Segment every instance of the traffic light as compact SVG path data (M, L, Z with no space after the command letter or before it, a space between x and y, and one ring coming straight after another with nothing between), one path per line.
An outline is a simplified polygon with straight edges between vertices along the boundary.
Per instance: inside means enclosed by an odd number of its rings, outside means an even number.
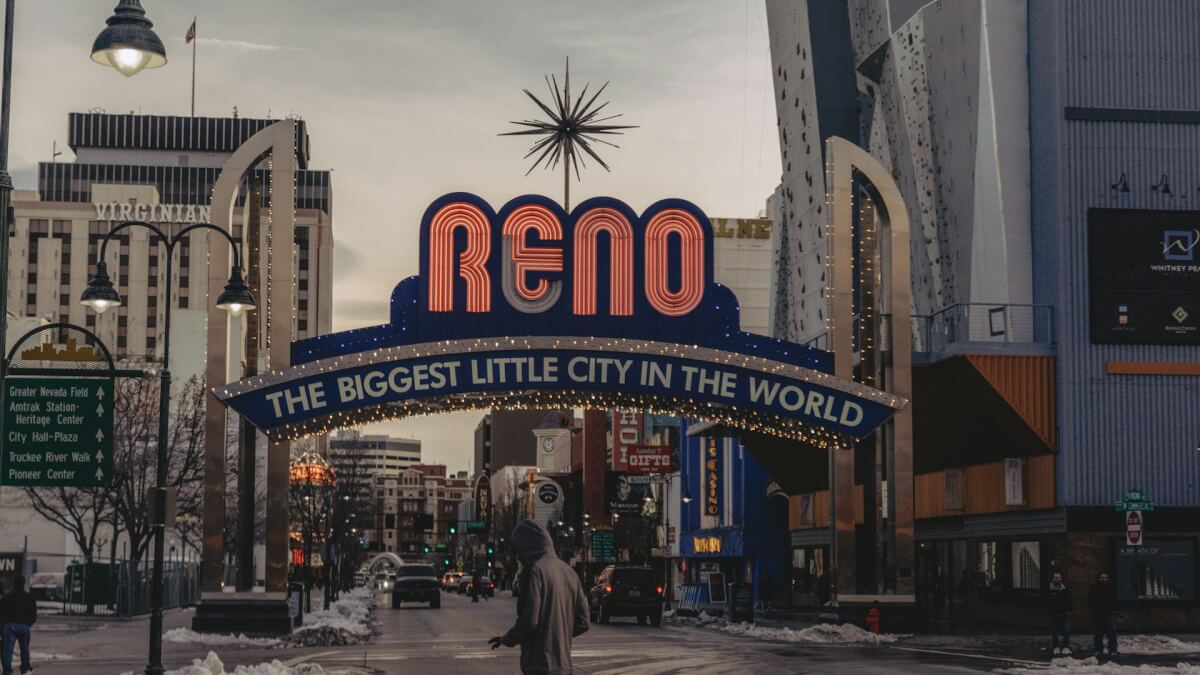
M453 524L452 523L449 527L449 534L453 535L456 534L457 530L457 526Z
M431 549L430 550L430 546L426 545L424 547L424 553L429 553Z
M444 566L449 567L451 563L451 562L449 558L444 558Z
M490 556L494 555L494 547L492 544L488 544L486 550L488 556Z

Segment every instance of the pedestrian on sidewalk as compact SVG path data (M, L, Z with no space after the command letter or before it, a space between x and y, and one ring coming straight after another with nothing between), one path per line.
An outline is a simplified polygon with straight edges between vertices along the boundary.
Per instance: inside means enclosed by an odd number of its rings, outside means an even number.
M1 662L3 667L3 675L12 675L12 652L18 643L20 647L20 673L29 673L33 671L30 661L30 627L36 623L37 613L36 601L25 589L25 579L22 575L14 578L13 590L0 599L0 615L4 621L4 641Z
M1088 600L1088 605L1093 625L1094 654L1099 658L1103 653L1103 638L1107 638L1108 649L1110 658L1119 656L1116 631L1117 617L1117 602L1115 590L1107 572L1100 572L1097 580L1089 587Z
M514 528L511 539L512 545L522 564L521 571L513 585L519 587L516 622L503 636L491 638L489 642L493 649L501 645L521 647L520 667L523 675L570 675L574 672L570 654L572 640L589 629L588 600L575 572L557 556L551 537L545 527L537 521L526 519Z
M1062 573L1057 571L1052 574L1052 580L1048 588L1047 601L1050 617L1050 627L1053 655L1071 656L1070 644L1072 603L1069 589L1064 582ZM1061 648L1059 643L1061 638Z

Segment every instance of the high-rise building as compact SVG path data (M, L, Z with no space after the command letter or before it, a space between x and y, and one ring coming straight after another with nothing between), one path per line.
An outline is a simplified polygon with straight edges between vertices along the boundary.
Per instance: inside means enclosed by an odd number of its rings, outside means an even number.
M352 470L368 473L375 477L394 477L421 462L421 440L402 438L379 434L363 434L355 430L342 430L329 437L329 459L336 473L339 468L353 467Z
M1103 3L1008 0L800 2L767 3L784 178L769 204L786 243L779 251L781 338L819 342L825 331L829 284L824 139L836 134L864 148L891 174L904 200L909 218L913 351L914 505L914 517L916 594L933 620L950 620L940 590L961 579L971 590L970 613L985 620L1025 621L1020 598L1034 598L1050 570L1063 572L1076 595L1102 570L1113 574L1119 601L1140 625L1195 629L1197 546L1200 541L1200 417L1194 414L1200 343L1200 236L1190 201L1200 178L1195 152L1200 84L1178 74L1200 66L1193 44L1200 7L1168 0L1119 0ZM791 534L796 568L820 569L831 542L825 456L795 454L789 472L771 472L792 495ZM1136 545L1126 537L1126 520L1113 506L1133 491L1156 504ZM1146 568L1164 577L1150 588L1136 580ZM858 525L859 542L875 540L869 518ZM860 543L857 569L875 565Z
M731 289L737 297L740 308L741 331L770 336L771 324L770 318L774 246L773 222L766 218L712 218L714 258L713 263L715 281Z
M492 410L481 419L475 430L474 471L493 473L506 466L537 466L537 444L533 431L539 427L548 412L543 410Z
M210 196L222 164L246 139L277 120L92 113L70 113L68 143L76 158L73 162L40 162L37 190L16 190L13 202L15 221L9 261L8 308L16 314L79 324L94 330L117 357L152 357L161 353L166 281L163 249L146 228L131 228L116 236L107 249L108 270L125 304L100 316L79 304L79 298L94 273L102 237L123 220L141 220L155 224L169 235L193 223L211 221ZM330 332L332 316L332 191L329 172L309 169L308 132L302 120L297 126L296 220L294 269L296 282L295 336L302 338ZM172 271L174 339L188 345L188 335L204 335L209 239L218 235L199 231L180 243ZM240 241L247 188L237 199L232 234ZM173 358L199 360L203 354L202 340L195 350L173 349ZM266 162L252 173L264 182L269 171ZM181 372L202 373L202 367L189 363ZM262 206L270 208L270 190L263 190Z

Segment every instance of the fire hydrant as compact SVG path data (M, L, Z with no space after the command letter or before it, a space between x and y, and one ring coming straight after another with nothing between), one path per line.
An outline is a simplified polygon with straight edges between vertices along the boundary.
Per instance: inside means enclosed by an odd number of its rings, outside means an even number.
M878 606L873 606L867 613L865 621L868 631L875 634L880 634L880 611Z

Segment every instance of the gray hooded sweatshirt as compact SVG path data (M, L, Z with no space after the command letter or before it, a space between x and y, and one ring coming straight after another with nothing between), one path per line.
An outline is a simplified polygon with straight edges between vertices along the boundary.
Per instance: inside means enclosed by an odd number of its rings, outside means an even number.
M544 526L534 520L523 520L512 531L511 542L522 564L516 622L502 638L504 644L511 646L519 644L521 648L521 672L525 675L569 675L574 672L570 656L572 638L582 634L589 629L588 601L575 572L556 556L551 537Z

